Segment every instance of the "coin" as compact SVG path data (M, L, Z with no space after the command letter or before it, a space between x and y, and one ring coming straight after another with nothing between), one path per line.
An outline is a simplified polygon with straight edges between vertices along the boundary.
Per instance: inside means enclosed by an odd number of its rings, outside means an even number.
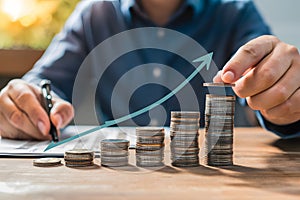
M163 156L151 155L137 155L136 157L137 161L142 162L150 162L148 163L153 162L162 162L163 160Z
M199 134L199 130L193 131L186 131L188 130L182 131L176 131L170 130L170 136L173 137L194 137L196 140L195 136L198 136Z
M129 145L129 141L124 139L105 139L101 141L101 150L106 149L106 148L109 149L121 149L125 150L128 149Z
M159 150L164 147L164 144L142 144L138 143L137 145L136 143L136 149L141 150L147 150L152 151Z
M179 123L186 124L198 124L199 122L199 118L178 118L174 117L172 118L171 119L171 123L177 123L181 124Z
M160 137L159 137L153 136L155 137L137 137L137 138L136 142L140 144L160 144L164 142L164 138Z
M108 157L124 157L129 155L128 151L124 150L114 151L106 150L102 150L101 152L101 156Z
M61 164L61 159L57 158L39 158L41 159L37 159L33 160L33 165L39 167L46 167L57 166Z
M218 83L203 83L203 86L206 87L234 87L235 85L236 84L231 84L220 82Z
M186 144L194 143L198 142L198 136L194 136L188 137L184 136L176 135L175 136L171 136L171 139L172 143L176 144L177 143L188 143Z
M149 162L145 161L141 162L137 161L136 164L138 167L159 167L164 166L164 163L162 162L155 162L151 161Z
M232 146L227 148L221 147L215 147L211 150L210 151L208 154L211 155L228 155L233 154Z
M196 119L200 119L200 112L196 111L171 111L171 119L176 118L181 118L185 119L183 118Z
M171 154L176 155L198 155L199 151L199 148L195 147L183 147L185 148L179 147L171 147Z
M123 163L128 161L128 156L110 156L112 157L105 156L101 156L101 163L119 163L117 162Z
M128 160L127 160L123 162L118 161L120 162L101 162L101 165L107 167L123 167L128 165Z
M225 166L232 165L233 163L233 158L232 154L209 154L207 157L207 161L209 165L218 166Z
M76 155L74 154L70 154L66 153L64 156L64 159L67 160L92 160L94 158L94 154L93 153L89 154L80 154Z
M207 99L208 97L207 101L209 102L210 101L218 101L222 100L233 101L237 98L236 97L232 95L224 95L210 94L206 94Z
M165 165L163 164L164 156L163 152L160 154L150 154L143 152L142 154L141 152L136 154L136 165L140 167L157 167Z
M93 166L94 164L94 162L92 161L65 161L65 165L68 167L86 167Z
M95 153L93 151L86 149L74 149L66 151L67 154L79 155L80 154L89 154L93 155Z
M199 160L191 160L193 161L185 160L180 161L178 160L174 160L176 161L172 161L172 165L178 167L194 167L199 166Z
M119 167L128 165L128 156L120 156L118 157L101 157L101 165L109 167Z
M193 124L175 124L171 122L170 129L170 131L198 131L199 127L199 123Z
M179 147L186 148L198 148L198 141L192 140L194 141L187 141L181 140L183 141L177 140L172 140L171 144L171 148L173 148L174 146L174 148L178 147L181 148Z
M164 133L164 128L158 127L145 126L143 127L136 127L136 133L144 132L149 134L156 133L162 133L160 132Z

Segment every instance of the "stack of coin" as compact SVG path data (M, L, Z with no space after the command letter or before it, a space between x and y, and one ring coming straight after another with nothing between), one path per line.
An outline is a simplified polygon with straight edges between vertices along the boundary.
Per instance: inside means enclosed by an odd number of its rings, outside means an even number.
M124 139L106 139L102 140L100 145L101 151L101 164L102 166L111 167L119 167L128 165L128 153L129 141Z
M39 158L41 159L37 159L33 160L33 165L39 167L50 167L57 166L61 165L61 159L57 158Z
M171 140L171 158L173 166L182 167L193 167L199 165L199 147L198 143L200 112L190 112L176 111L172 111L171 114L170 132Z
M136 134L137 138L136 143L136 165L140 167L154 167L163 166L164 154L164 139L165 135L164 128L154 127L137 127L136 130Z
M207 94L206 97L205 120L205 137L206 141L205 144L205 148L206 164L214 166L220 166L233 165L233 131L235 103L235 96L229 95L230 96L223 95L219 95Z
M72 150L66 151L64 155L65 165L68 167L84 167L93 166L94 164L94 152L90 150L84 149L74 149Z

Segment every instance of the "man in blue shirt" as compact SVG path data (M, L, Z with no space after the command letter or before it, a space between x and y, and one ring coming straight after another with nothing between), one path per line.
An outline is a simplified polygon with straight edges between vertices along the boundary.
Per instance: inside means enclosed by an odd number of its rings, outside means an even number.
M214 52L213 70L202 73L191 81L190 88L193 92L182 93L186 100L180 100L180 93L162 104L165 112L160 109L136 117L129 122L119 125L168 125L169 111L183 109L200 110L202 114L201 124L203 127L204 97L207 90L200 86L204 81L211 80L218 82L235 83L234 91L239 96L246 99L252 109L258 110L257 115L263 126L283 137L295 137L300 130L299 77L300 57L296 48L282 42L274 36L270 36L270 30L264 22L251 1L219 0L148 0L86 1L79 4L61 32L56 36L43 56L36 64L34 68L20 80L12 80L0 93L0 133L2 137L25 139L32 138L41 140L50 138L49 134L50 124L46 113L41 105L40 89L36 85L44 78L51 80L55 94L54 106L51 112L51 120L59 128L67 125L74 116L73 104L78 115L84 115L77 104L91 102L100 123L120 117L149 105L167 94L181 82L175 79L189 76L195 70L194 66L176 54L181 53L196 58L209 52ZM178 51L170 52L165 49L145 48L132 49L120 55L116 53L129 46L147 43L151 47L152 40L156 43L152 45L170 46ZM118 40L126 30L134 30L123 40ZM180 37L194 40L203 48L199 48L188 39L179 40ZM141 34L134 35L136 28L144 28ZM175 31L185 36L172 36ZM117 57L106 66L109 58ZM96 88L91 93L88 88ZM157 27L149 30L145 27ZM92 112L87 108L86 113ZM92 124L97 122L92 119ZM187 44L181 42L186 40Z

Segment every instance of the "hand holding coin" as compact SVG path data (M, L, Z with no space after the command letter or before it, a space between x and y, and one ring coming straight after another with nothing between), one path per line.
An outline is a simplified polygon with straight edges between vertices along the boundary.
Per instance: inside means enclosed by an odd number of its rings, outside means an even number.
M235 83L234 91L239 97L247 99L248 104L252 109L260 111L264 118L273 123L279 125L284 125L299 121L300 119L300 89L300 56L298 50L293 46L284 43L274 36L261 36L249 42L240 48L237 52L218 74L214 77L214 82Z

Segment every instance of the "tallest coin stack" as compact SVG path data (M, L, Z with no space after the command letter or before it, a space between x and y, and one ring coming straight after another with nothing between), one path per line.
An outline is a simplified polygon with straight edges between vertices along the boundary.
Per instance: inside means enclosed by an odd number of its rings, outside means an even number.
M205 146L206 164L214 166L222 166L233 165L233 128L234 124L235 96L231 95L221 95L207 94L206 97L205 120L205 140L206 138Z

